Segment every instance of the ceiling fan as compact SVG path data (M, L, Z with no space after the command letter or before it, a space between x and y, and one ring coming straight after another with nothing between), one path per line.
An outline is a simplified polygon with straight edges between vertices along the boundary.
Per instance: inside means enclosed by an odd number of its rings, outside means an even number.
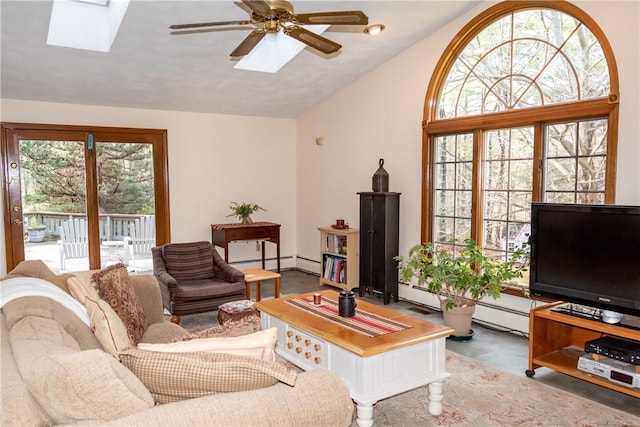
M277 33L282 29L284 34L293 38L325 54L331 54L340 50L342 46L335 42L319 35L302 27L302 25L368 25L368 17L361 11L340 11L299 14L294 13L293 5L288 1L282 0L241 0L251 11L249 20L212 22L170 25L170 30L184 30L205 27L236 25L253 25L254 29L236 48L229 56L234 57L241 57L247 55L268 33ZM176 31L171 34L178 34Z

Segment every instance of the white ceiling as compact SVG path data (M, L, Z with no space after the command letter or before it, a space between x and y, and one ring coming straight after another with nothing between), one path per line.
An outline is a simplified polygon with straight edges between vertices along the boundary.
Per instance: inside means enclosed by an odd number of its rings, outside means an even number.
M170 35L169 24L247 19L248 14L231 0L182 1L132 0L110 51L105 53L46 45L52 1L0 0L1 78L0 95L4 98L95 105L288 118L294 118L430 34L443 25L477 5L477 0L457 1L323 1L294 0L295 13L343 10L362 10L369 18L369 23L383 23L387 31L375 37L365 35L351 27L346 33L333 26L323 35L343 45L341 53L328 60L307 47L276 74L235 69L229 54L248 34L247 30L213 31L184 35Z

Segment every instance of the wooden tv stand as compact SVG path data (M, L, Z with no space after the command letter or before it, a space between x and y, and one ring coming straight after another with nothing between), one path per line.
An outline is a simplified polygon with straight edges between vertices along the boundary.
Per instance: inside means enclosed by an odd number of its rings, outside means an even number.
M547 305L532 309L530 313L529 342L529 367L525 374L530 377L535 374L535 369L539 367L546 367L565 374L629 395L640 398L640 389L626 387L612 382L602 377L591 375L577 369L578 359L584 352L584 342L607 335L640 341L640 331L632 328L623 327L552 311L554 307L564 304L560 302Z

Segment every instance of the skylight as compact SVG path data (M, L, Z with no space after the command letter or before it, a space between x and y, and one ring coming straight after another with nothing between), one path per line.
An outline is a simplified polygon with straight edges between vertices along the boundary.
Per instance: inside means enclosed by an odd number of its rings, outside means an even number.
M256 71L275 73L298 54L307 45L284 34L282 30L275 33L267 34L249 54L244 56L233 68ZM328 29L330 25L305 25L305 29L313 32L316 34L321 34Z
M104 52L109 52L123 18L129 5L130 0L54 0L53 4L47 43L51 45Z

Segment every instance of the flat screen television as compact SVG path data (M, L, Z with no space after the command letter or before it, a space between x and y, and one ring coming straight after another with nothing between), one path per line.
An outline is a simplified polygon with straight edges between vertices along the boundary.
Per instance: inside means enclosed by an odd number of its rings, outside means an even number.
M530 292L534 295L640 317L640 206L558 204L548 203L532 203L531 220L531 237Z

